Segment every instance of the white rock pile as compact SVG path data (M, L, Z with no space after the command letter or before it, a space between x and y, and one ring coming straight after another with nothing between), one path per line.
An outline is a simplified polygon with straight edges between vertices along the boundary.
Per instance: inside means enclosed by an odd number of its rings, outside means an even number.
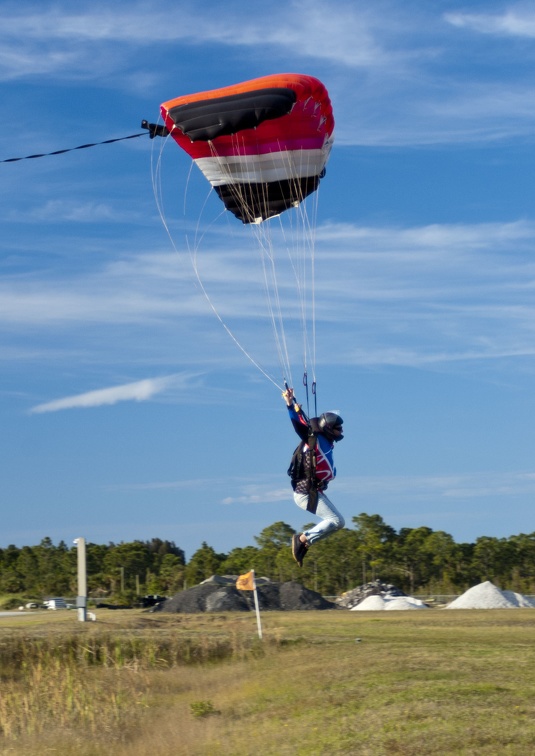
M393 596L371 595L352 608L351 611L366 611L389 610L417 610L430 608L422 601L409 596Z
M535 600L514 592L506 590L501 590L488 580L469 589L464 593L445 607L447 609L500 609L523 608L535 608Z
M358 586L353 589L346 592L335 601L341 608L352 609L363 602L368 597L377 596L385 598L398 597L404 597L405 593L394 585L385 583L378 579Z

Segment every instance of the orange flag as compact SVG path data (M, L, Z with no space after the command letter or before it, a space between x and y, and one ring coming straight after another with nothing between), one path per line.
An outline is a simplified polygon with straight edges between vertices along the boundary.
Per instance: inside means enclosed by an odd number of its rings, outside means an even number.
M248 590L252 591L256 589L255 588L254 570L251 571L239 576L236 582L236 588L239 590Z

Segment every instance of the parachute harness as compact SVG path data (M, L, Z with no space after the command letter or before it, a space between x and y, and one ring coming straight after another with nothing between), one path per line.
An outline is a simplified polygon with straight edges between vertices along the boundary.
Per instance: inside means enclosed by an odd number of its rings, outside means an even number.
M294 398L293 402L295 410L301 415L307 426L307 441L302 440L295 450L287 472L291 479L292 488L295 492L298 480L306 479L306 488L308 497L306 511L316 514L319 493L324 487L316 477L317 469L317 434L319 430L316 419L310 420ZM288 390L288 385L285 381L285 389Z

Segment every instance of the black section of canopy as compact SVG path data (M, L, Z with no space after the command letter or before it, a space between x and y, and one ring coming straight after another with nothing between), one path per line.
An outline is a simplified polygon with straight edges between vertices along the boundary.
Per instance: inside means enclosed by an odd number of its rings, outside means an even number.
M244 129L255 128L265 121L283 116L289 113L298 98L293 88L265 88L243 93L188 103L169 109L169 115L178 128L193 141L205 141L212 140L220 136L230 135Z
M319 187L320 176L313 176L279 181L271 183L246 183L225 185L213 187L229 211L245 224L252 223L260 219L264 220L280 214L312 193Z

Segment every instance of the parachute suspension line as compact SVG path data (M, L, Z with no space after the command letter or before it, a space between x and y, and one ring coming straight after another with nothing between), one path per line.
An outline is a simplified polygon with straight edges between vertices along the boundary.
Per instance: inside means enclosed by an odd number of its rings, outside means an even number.
M174 250L180 258L183 258L176 245L172 234L169 228L167 221L164 207L162 185L162 162L163 152L167 142L170 137L170 132L161 135L164 139L158 152L157 161L154 157L154 142L151 154L151 175L153 192L160 217ZM183 215L186 216L186 200L194 163L190 163L186 180L184 192ZM197 240L198 235L200 216L203 214L201 209L197 223L195 235L197 245L201 242ZM204 200L203 209L205 207L211 192L209 190ZM158 124L149 124L156 129L161 128ZM223 215L223 210L219 216Z
M199 249L205 232L199 236L199 229L201 218L211 192L211 190L206 197L201 211L198 218L195 234L195 241L193 249L190 248L189 239L187 242L193 269L199 286L209 305L212 311L233 342L249 361L274 385L280 390L280 386L276 381L244 347L223 319L214 304L201 278L197 262ZM226 211L222 210L214 221L223 216Z
M202 236L200 240L196 240L193 250L189 249L189 242L188 247L193 267L198 284L212 311L223 327L231 339L244 355L269 381L279 389L282 387L276 381L257 361L245 348L239 341L221 316L212 301L200 276L197 263L197 254ZM222 211L221 215L226 211Z
M314 198L312 224L309 217L307 205L308 201L302 195L295 213L299 219L294 233L297 262L292 261L292 253L288 250L296 282L300 305L303 342L303 362L305 387L308 387L308 360L310 355L313 378L312 391L315 397L316 383L316 344L315 289L315 244L314 227L317 210L317 191ZM297 180L294 185L294 195L299 197L300 187Z
M305 303L306 299L303 286L304 280L302 274L302 263L300 257L300 240L298 235L293 227L293 222L297 215L298 211L294 207L294 212L289 211L283 215L290 227L290 233L286 236L285 227L280 216L278 219L281 236L296 284L297 300L300 316L304 347L304 362L306 367L306 314ZM291 176L294 171L293 166L293 161L290 155L287 155L286 174ZM294 181L293 194L297 199L296 204L297 206L301 200L300 193L300 188Z
M167 234L171 241L175 251L177 251L173 241L172 236L168 227L165 216L162 187L162 159L163 151L168 138L167 136L161 144L158 152L157 159L154 158L155 150L155 143L152 141L151 160L151 175L153 192L155 197L157 209Z
M296 228L293 227L292 218L293 214L289 211L285 216L291 227L290 234L287 235L284 225L279 217L281 237L286 248L286 252L296 285L297 299L303 344L303 368L306 373L307 367L307 356L308 352L307 345L308 338L307 331L306 280L303 274L303 251L298 233L301 224L296 224Z
M312 373L312 392L316 406L316 320L315 297L315 236L314 229L318 205L318 191L314 192L311 218L308 213L307 202L298 179L292 179L292 189L296 202L294 210L283 214L290 229L290 234L286 234L282 216L278 216L280 231L296 284L298 306L300 314L302 342L302 358L305 386L307 390L307 407L309 410L308 383L308 365L310 356ZM277 276L275 252L271 231L273 218L269 221L250 224L256 236L262 256L266 295L281 367L284 375L291 377L291 364L289 356ZM247 198L239 186L233 184L229 175L229 184L236 199L242 206L247 207ZM292 154L286 153L286 174L292 177L297 171ZM261 201L267 206L267 190ZM302 150L300 164L304 163ZM239 143L235 149L239 154Z
M283 377L287 376L291 377L291 367L279 290L274 248L270 225L266 223L256 228L263 268L265 289L272 325L275 340L279 357L279 361Z
M275 247L273 243L272 228L269 222L264 222L259 224L249 224L253 234L256 238L262 266L265 296L280 367L283 378L288 375L291 379L291 368L284 326L284 322L280 298L275 253ZM268 198L264 194L263 201Z
M311 390L314 397L315 410L317 415L316 376L316 364L317 360L316 343L315 268L315 245L316 241L315 232L318 204L319 187L310 198L300 203L298 210L301 220L299 227L302 231L303 257L303 284L305 300L303 307L305 312L303 329L306 337L306 344L304 348L305 360L305 372L307 371L308 359L309 354L311 359L312 379ZM309 217L309 202L312 202L312 215Z
M151 160L152 186L158 212L163 225L174 251L181 261L183 256L177 247L174 238L167 221L163 200L162 181L162 171L161 171L163 151L169 135L166 135L165 139L159 151L157 160L154 159L154 146L151 156ZM185 194L187 193L191 175L191 166L186 183ZM206 197L204 205L208 199Z
M310 347L309 325L310 319L310 295L309 260L308 237L309 229L307 209L303 200L297 209L300 219L298 226L299 235L298 242L301 246L301 261L302 270L301 274L303 303L302 302L303 360L304 371L308 374L309 355L313 352Z
M194 247L192 251L188 238L186 241L196 281L213 313L236 346L253 365L279 390L283 389L276 381L254 358L241 344L218 312L209 295L200 276L196 260L197 253L204 234L199 237L199 230L202 213L212 191L209 191L199 215L195 232L195 240ZM161 179L161 159L167 137L160 149L156 163L151 159L153 191L159 215L173 249L177 256L182 260L182 254L178 249L168 224L163 207ZM222 210L218 217L223 216L226 210ZM190 168L186 190L191 176Z
M276 247L273 243L273 225L268 221L263 223L253 225L253 231L257 237L262 255L262 264L264 272L264 282L266 297L270 310L273 333L279 357L279 362L284 379L287 375L291 380L292 374L291 363L289 354L282 306L279 289L275 252ZM267 191L264 186L262 204L267 207Z
M195 236L195 243L193 249L190 248L189 241L187 242L193 269L196 277L197 282L212 311L233 342L249 361L275 386L280 390L281 386L276 381L244 347L234 334L222 317L215 306L201 278L199 271L197 262L198 252L204 233L199 237L197 225ZM226 212L222 210L218 217L220 217ZM200 224L201 211L198 222ZM208 196L205 201L205 206L208 199Z
M292 186L292 195L296 198L294 210L283 214L290 228L290 232L287 236L281 215L278 219L281 235L296 284L297 300L300 316L303 345L303 366L306 373L309 349L308 342L307 289L306 262L306 245L305 240L306 224L302 220L306 215L306 209L303 203L304 198L299 180L291 178ZM286 175L291 176L297 173L297 167L291 153L286 153ZM284 336L284 324L281 311L281 328ZM281 195L283 190L281 186Z
M302 210L303 246L303 264L306 300L303 305L304 313L303 337L304 341L304 381L307 392L307 406L310 413L308 390L308 380L309 358L312 375L311 392L314 399L315 415L317 415L316 388L316 329L315 306L315 281L314 258L314 247L312 239L309 218L306 210L303 206Z
M187 193L191 179L192 172L193 170L194 164L192 161L189 166L188 174L187 176L185 189L184 194L183 208L183 212L184 218L186 215L186 205Z
M183 259L177 248L171 231L167 222L163 200L162 181L162 161L163 151L169 137L167 135L164 139L157 154L157 158L154 157L156 151L154 142L152 142L151 159L151 173L152 187L158 213L172 247L179 259Z
M319 186L312 199L312 205L313 211L312 222L309 226L310 254L311 278L311 312L312 334L312 365L313 377L312 392L314 396L315 414L317 416L317 389L316 377L317 355L316 305L316 234L320 187Z
M271 226L269 222L258 223L248 209L248 197L240 185L236 183L224 160L218 154L211 142L210 146L212 156L218 161L218 165L222 174L227 176L227 189L231 193L237 204L250 212L247 223L256 239L256 245L260 255L266 301L279 363L283 379L286 375L291 378L291 369L279 291L275 249L272 238ZM235 154L240 155L242 154L240 137L236 137L234 141ZM265 189L260 203L267 206L268 197Z

